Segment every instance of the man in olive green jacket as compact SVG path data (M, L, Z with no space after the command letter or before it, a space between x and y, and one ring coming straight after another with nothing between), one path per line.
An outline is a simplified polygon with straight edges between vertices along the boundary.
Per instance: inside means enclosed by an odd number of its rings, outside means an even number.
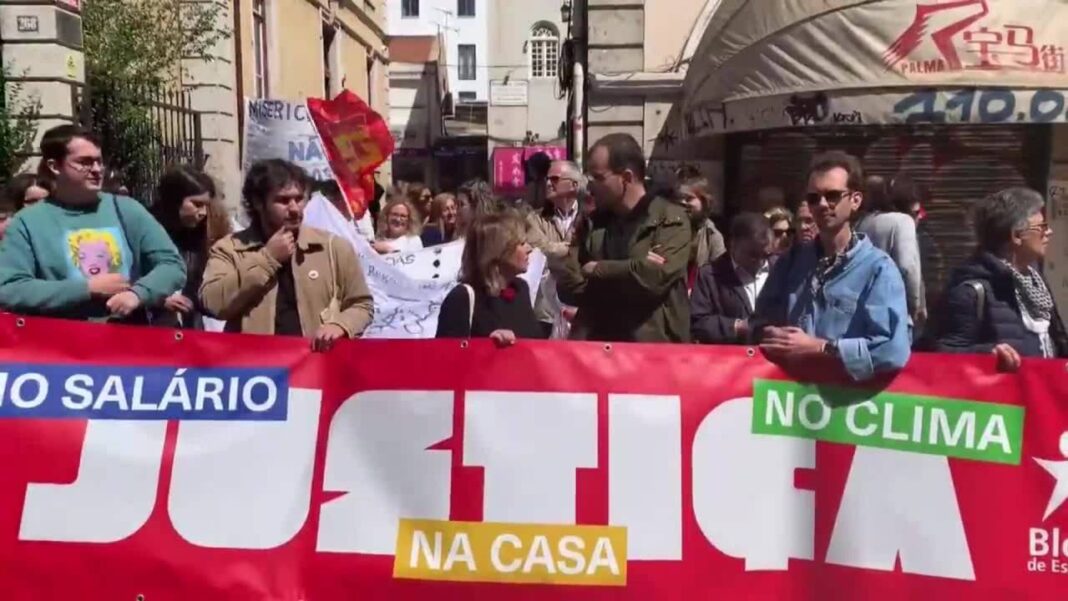
M690 223L683 207L648 192L644 184L645 160L640 145L628 134L612 134L598 141L590 151L588 169L590 188L599 208L590 225L576 236L566 260L552 262L562 301L580 307L571 328L573 339L630 342L689 342L689 306L686 282L686 272L692 238Z

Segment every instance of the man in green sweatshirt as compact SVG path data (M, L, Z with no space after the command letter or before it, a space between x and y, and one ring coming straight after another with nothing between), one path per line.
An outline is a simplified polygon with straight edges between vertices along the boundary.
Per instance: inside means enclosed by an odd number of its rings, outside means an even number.
M10 224L0 248L0 308L15 313L98 321L117 319L138 322L169 295L183 288L186 277L184 263L166 232L140 203L130 198L101 193L103 170L101 149L92 134L75 126L63 125L48 131L42 140L40 175L53 183L53 191L49 198L19 212Z

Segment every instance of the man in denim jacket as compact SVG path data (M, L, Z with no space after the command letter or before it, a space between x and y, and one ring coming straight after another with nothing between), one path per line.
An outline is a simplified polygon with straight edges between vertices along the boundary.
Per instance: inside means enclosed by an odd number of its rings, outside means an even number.
M851 219L861 205L863 174L858 159L842 152L829 152L815 158L809 171L809 180L805 201L815 214L820 236L813 243L799 244L777 262L757 302L754 331L766 356L774 362L786 365L798 362L823 359L840 363L852 379L863 382L877 374L901 369L910 357L911 335L905 289L900 271L889 256L872 245L864 236L852 230Z

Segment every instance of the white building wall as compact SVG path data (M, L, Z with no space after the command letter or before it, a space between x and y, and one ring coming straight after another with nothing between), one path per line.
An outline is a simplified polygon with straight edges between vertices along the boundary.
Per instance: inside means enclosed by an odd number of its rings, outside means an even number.
M560 130L567 117L567 99L561 97L558 78L533 78L530 67L530 40L534 26L542 22L551 24L557 30L561 43L566 36L568 26L561 22L560 3L541 0L493 0L491 8L489 49L494 64L490 71L490 81L515 83L526 81L528 85L527 103L522 106L506 106L491 100L489 110L489 125L490 147L520 145L528 131L537 135L540 143L564 143Z
M436 35L440 31L444 39L445 52L444 61L447 65L449 86L455 100L459 102L460 92L475 93L475 101L488 101L489 89L488 67L492 64L488 44L489 0L475 0L475 17L458 17L458 0L419 0L419 18L402 17L402 0L387 0L387 18L389 34L393 36ZM476 80L459 80L459 52L457 47L462 44L476 45ZM510 0L517 3L524 0Z
M409 79L393 79L390 91L390 128L398 147L426 149L431 147L432 143L430 139L432 125L429 121L429 109L428 96L431 92L433 81L427 77L421 78L417 75Z

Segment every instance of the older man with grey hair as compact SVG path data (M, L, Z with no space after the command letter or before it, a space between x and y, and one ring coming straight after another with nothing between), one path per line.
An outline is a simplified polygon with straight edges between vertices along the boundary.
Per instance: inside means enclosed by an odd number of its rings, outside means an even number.
M547 192L546 197L547 202L540 212L531 214L529 220L531 229L529 242L550 257L562 257L566 255L573 231L580 214L580 196L586 192L586 179L578 165L571 161L559 160L551 164L545 184Z
M935 351L958 353L994 353L1003 372L1018 370L1023 357L1068 358L1068 337L1049 288L1037 268L1048 251L1052 231L1044 214L1045 200L1039 192L1025 188L1010 188L994 194L979 202L975 209L975 223L978 245L975 255L952 273L935 330Z
M567 255L574 230L581 218L581 200L586 191L586 178L577 164L571 161L559 160L551 163L545 183L547 201L540 211L531 213L528 217L528 229L529 243L540 250L549 258L563 259ZM547 333L552 333L555 325L560 326L563 308L556 295L555 281L547 267L535 304L535 312Z

